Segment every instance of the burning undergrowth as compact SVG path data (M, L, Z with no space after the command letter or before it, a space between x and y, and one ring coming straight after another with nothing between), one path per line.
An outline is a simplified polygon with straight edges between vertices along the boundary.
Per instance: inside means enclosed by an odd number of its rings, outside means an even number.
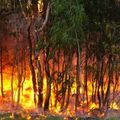
M36 79L35 84L32 80L32 75L29 67L28 48L24 46L22 42L18 42L14 44L15 40L11 40L12 42L12 49L10 44L8 45L2 44L1 65L1 82L0 86L1 90L0 97L0 111L7 111L5 112L12 111L16 112L22 110L30 112L31 111L37 114L53 114L65 116L65 115L72 116L78 115L83 116L91 116L98 117L109 116L108 113L115 114L119 113L119 103L120 105L119 96L120 98L119 89L119 77L117 71L113 71L112 76L107 73L111 72L106 70L105 76L101 76L103 80L99 84L98 79L100 80L100 78L96 78L98 73L95 70L97 66L96 65L92 68L91 64L95 64L94 61L89 60L88 65L87 71L89 75L85 76L85 71L81 71L80 85L79 92L77 93L76 88L77 88L76 81L76 76L77 72L76 68L77 62L77 57L75 52L71 58L67 53L66 57L62 50L58 51L55 51L54 59L49 59L48 63L49 71L51 73L47 73L46 69L45 60L46 54L44 50L40 52L37 59L41 61L42 86L41 91L42 99L42 103L39 103L39 99L40 95L39 90L39 69L37 65L38 64L36 58L32 57L33 64L35 71L35 77ZM44 112L46 111L45 107L46 97L50 89L50 95L48 108L49 112ZM77 103L77 111L75 111L76 93L79 95ZM84 57L85 53L80 54L83 56L82 61L83 63L81 67L83 69L85 66L84 62L85 58ZM48 90L48 83L47 82L49 78L47 74L49 74L51 79L50 83L50 87ZM105 70L108 64L107 58L105 58L105 65L106 65L103 69ZM36 91L34 91L34 87L36 87ZM110 87L108 85L110 81ZM41 104L41 107L38 105Z
M45 115L48 114L54 114L72 117L76 115L81 116L93 116L100 117L109 116L110 111L114 114L120 113L120 61L119 63L120 57L117 48L119 48L119 45L106 43L107 50L100 47L105 43L101 38L102 34L98 32L92 33L88 35L89 41L88 43L83 43L80 47L77 41L73 46L62 45L64 44L59 42L61 41L55 43L49 39L45 31L36 32L35 29L38 20L34 19L28 25L22 15L13 15L11 20L10 18L8 23L9 23L6 34L1 37L0 46L0 78L1 82L0 87L1 90L0 95L0 111L12 111L17 112L21 110L32 112ZM112 52L111 49L115 49ZM12 113L12 117L14 116Z

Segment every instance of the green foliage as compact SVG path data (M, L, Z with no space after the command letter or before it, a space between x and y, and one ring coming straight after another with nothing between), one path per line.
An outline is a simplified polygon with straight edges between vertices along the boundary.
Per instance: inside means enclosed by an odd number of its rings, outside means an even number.
M102 59L105 56L109 54L116 55L120 54L118 52L120 48L120 39L119 32L118 32L120 28L119 25L120 25L119 18L120 7L116 1L114 0L103 0L101 3L101 0L86 0L82 3L84 4L85 12L87 16L88 20L88 23L86 27L89 29L86 29L86 33L89 33L93 40L91 41L94 43L91 44L89 41L89 40L86 42L92 45L89 46L88 49L89 49L88 53L87 53L89 57L94 54L98 59Z
M66 1L67 0L60 1L62 0L52 0L53 4L51 14L51 19L52 25L49 32L49 36L52 43L56 43L58 44L60 48L70 49L75 47L76 46L76 42L75 37L76 39L75 31L77 32L79 41L80 40L83 40L84 35L83 26L83 25L86 20L86 16L84 10L83 3L82 5L81 1L75 0L77 1L72 0Z
M112 21L118 21L120 18L119 13L120 15L120 7L118 6L117 5L116 1L114 0L102 0L104 1L98 0L85 0L84 3L85 11L89 19L89 25L90 25L89 29L92 30L101 30L102 27L101 24L107 21L111 22Z
M111 117L113 118L104 119L107 120L119 120L120 118L116 117Z

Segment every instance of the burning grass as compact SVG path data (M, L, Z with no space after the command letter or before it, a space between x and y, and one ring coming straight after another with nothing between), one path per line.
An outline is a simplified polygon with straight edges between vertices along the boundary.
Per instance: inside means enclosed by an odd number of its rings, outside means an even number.
M3 120L119 120L120 118L120 116L114 116L107 118L109 117L103 118L93 117L79 116L64 116L49 114L48 115L44 114L37 113L33 112L20 111L18 112L4 112L0 113L0 119Z
M99 109L99 104L97 103L92 103L90 100L88 106L86 102L82 97L81 100L82 100L79 104L78 108L78 112L75 112L74 109L74 102L75 90L76 86L77 85L73 84L73 88L70 90L74 93L69 94L72 95L70 98L68 107L66 109L62 109L61 111L61 104L62 103L58 102L56 107L54 106L56 98L54 97L56 97L54 93L54 87L53 85L51 91L50 103L50 107L49 112L47 112L42 109L37 109L37 107L34 102L34 94L32 86L32 82L31 77L27 77L30 79L28 80L26 79L22 85L21 83L20 90L19 92L18 86L19 82L15 77L14 75L14 79L13 86L14 90L12 94L11 89L10 83L11 83L9 76L7 76L4 74L3 73L4 79L4 97L0 96L0 109L1 113L3 111L0 116L6 119L35 119L40 119L44 120L48 119L52 120L53 119L57 120L58 119L63 120L61 119L68 120L77 120L81 119L85 120L87 119L89 120L101 118L108 118L117 120L119 118L120 110L118 105L116 101L111 102L110 108L107 110L103 108L101 109ZM46 87L47 89L46 83L47 81L45 76L44 78L43 97L45 101L46 93ZM91 83L89 83L88 92L89 97L91 97L92 93L91 87ZM84 96L84 90L81 86L80 92L81 90L81 96L85 97ZM18 102L18 93L20 92L20 98ZM11 96L11 95L13 94L13 100ZM77 115L79 117L74 117ZM117 99L119 100L118 97L117 95ZM114 118L111 117L115 116L114 117ZM9 110L9 114L8 112Z
M78 58L76 52L71 54L71 52L68 53L63 51L62 49L54 51L54 56L52 51L52 47L47 51L43 49L34 55L33 52L29 53L27 42L25 46L23 45L24 41L20 40L13 45L12 46L12 51L9 47L12 45L6 45L5 51L3 48L0 58L1 58L0 83L0 110L7 112L9 111L13 113L12 116L16 117L16 113L19 116L32 117L30 113L23 113L25 112L20 113L12 112L13 111L24 109L24 111L33 111L32 115L37 113L38 117L45 116L43 115L47 116L50 114L64 116L62 117L69 116L69 119L75 118L72 116L80 116L80 118L85 117L85 118L92 117L101 118L105 117L109 117L110 115L115 116L120 112L120 89L119 63L117 62L118 58L116 56L116 61L114 65L112 64L114 59L105 55L105 57L100 61L95 57L92 56L88 59L85 58L85 51L82 52L81 56L81 65L82 66L78 65ZM50 117L45 117L46 118L52 119L50 115ZM82 69L79 72L79 66ZM87 62L85 66L85 61ZM111 113L112 109L114 111ZM7 57L9 58L7 61ZM5 45L1 46L4 47ZM29 35L30 38L30 32Z

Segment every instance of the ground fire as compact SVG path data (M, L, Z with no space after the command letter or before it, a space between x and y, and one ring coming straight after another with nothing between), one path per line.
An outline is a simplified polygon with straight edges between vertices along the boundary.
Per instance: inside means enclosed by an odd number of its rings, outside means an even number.
M33 85L32 78L29 67L27 57L23 60L26 60L21 62L17 63L18 61L16 61L14 66L12 62L13 62L11 57L13 57L15 52L7 50L10 46L9 45L6 47L6 51L10 51L6 54L4 50L3 53L5 54L1 54L2 61L1 59L1 63L2 70L1 68L2 73L0 74L1 82L0 86L1 90L0 95L0 110L7 111L11 110L12 109L19 109L32 110L36 111L38 107L38 105L37 107L39 95L38 88L38 80L36 80L36 84L37 90L35 93L34 90ZM72 69L68 75L62 78L62 66L59 66L60 71L61 71L59 76L55 73L53 77L54 81L52 79L51 86L51 92L49 100L49 108L50 112L59 114L63 114L65 112L66 115L74 115L75 113L75 98L77 93L76 92L76 84L75 79L76 71L74 68L76 65L76 55L74 55L72 63L73 68ZM87 97L86 94L84 75L82 71L81 78L81 85L79 91L78 112L79 110L80 114L84 114L86 113L90 115L92 110L99 110L100 108L101 107L101 115L104 115L102 111L104 111L104 109L108 109L119 110L119 85L120 84L116 85L116 89L114 89L114 85L115 84L111 83L109 99L109 108L105 107L107 106L100 106L99 100L96 96L96 101L91 100L94 98L96 87L95 89L96 83L91 81L92 77L89 76L87 83ZM42 65L43 73L43 88L42 92L43 96L43 100L41 108L45 105L45 101L47 92L47 78L45 70L44 65ZM57 65L53 66L53 61L49 61L50 71L52 75L52 70L56 71L58 70L58 66ZM108 78L106 74L104 84L104 91L103 89L104 94L108 94L107 93ZM62 52L61 53L61 59L59 64L65 64L63 63L65 59ZM45 58L44 54L42 57L42 55L38 57L41 60ZM63 89L64 87L65 84L65 92L62 93L61 88ZM35 70L37 74L38 70L36 64L35 65L34 65L36 69ZM70 82L71 85L66 85L65 82ZM66 77L70 81L65 81L65 78ZM63 97L65 97L64 100L64 104L62 102ZM7 61L4 59L6 59L6 55L8 56ZM36 73L36 78L38 77L38 73L37 75ZM72 79L70 79L70 74L72 77ZM22 75L20 78L19 74ZM60 105L64 105L64 108L62 106ZM115 79L115 78L113 80L114 83ZM62 95L64 93L65 95L66 96ZM34 101L35 99L36 96L36 101ZM23 49L20 49L20 51L19 52ZM20 59L15 59L17 60L21 59L19 58ZM13 46L16 47L16 45Z

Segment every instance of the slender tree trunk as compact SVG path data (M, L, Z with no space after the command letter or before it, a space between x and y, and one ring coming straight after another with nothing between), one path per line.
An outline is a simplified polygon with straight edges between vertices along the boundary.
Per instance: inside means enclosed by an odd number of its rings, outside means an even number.
M51 78L49 66L48 60L49 59L45 58L45 69L47 81L47 89L46 93L47 91L45 100L44 109L45 111L49 110L49 106L51 93Z
M14 101L14 91L13 86L14 74L14 64L12 67L12 72L11 85L11 99L13 103Z
M62 81L62 97L61 106L61 110L65 109L64 108L65 99L67 86L67 81L66 83L68 74L68 60L66 60L66 63L67 65L65 65L65 79L63 76ZM68 57L68 56L67 55L67 57Z
M118 62L115 66L115 80L113 88L113 103L115 99L115 93L117 89L117 85L119 84L119 67ZM117 61L117 60L116 59L116 61Z
M37 77L38 75L38 94L39 92L38 99L38 108L42 108L43 100L43 76L41 71L41 67L40 62L37 58L37 63L38 73Z
M84 86L84 89L85 89L85 96L86 96L86 100L87 100L87 106L88 106L88 69L87 69L87 66L88 66L88 55L87 55L88 53L87 52L89 52L87 51L87 45L86 46L85 68L84 69L85 69L85 73L84 73L84 84L85 86ZM86 43L87 44L87 43Z
M61 106L61 110L62 110L66 109L69 103L70 91L70 83L71 85L70 81L71 83L70 78L70 74L72 62L72 59L73 53L69 51L70 52L66 52L69 54L65 54L64 52L64 57L65 61L64 59L65 67L64 75L65 73L65 78L63 78L62 83L62 97ZM65 105L65 101L66 99L66 103Z
M55 84L56 88L55 86L56 90L56 96L55 99L56 97L55 102L55 107L56 107L58 100L58 83L57 82L59 78L60 70L60 49L59 47L57 55L58 59L58 64L57 75L57 79Z
M14 72L15 66L17 62L17 51L18 53L17 46L14 50L14 55L12 67L11 80L11 92L12 102L14 102L14 85L13 87L14 79Z
M100 80L101 92L100 91L101 97L101 102L103 108L104 95L104 87L103 89L104 85L104 60L102 60L101 67L101 73Z
M18 45L16 46L17 58L16 57L17 61L17 67L18 81L18 90L17 103L17 108L19 104L20 103L21 91L21 86L23 71L23 62L21 58L23 57L23 55L19 46L20 45L19 41L20 42L17 38L17 41Z
M104 101L104 105L108 104L107 105L107 110L109 108L110 102L110 89L111 91L110 87L111 89L111 84L113 77L113 68L112 55L109 55L109 59L108 72L108 84L106 92Z
M68 74L66 85L67 84L66 90L67 88L66 92L67 90L67 95L65 96L67 96L66 99L65 109L67 109L67 108L69 104L70 96L72 83L73 79L71 73L72 65L73 51L70 52L69 50L68 58L67 62L68 60L67 64L68 62Z
M96 80L95 79L95 72L92 72L92 102L95 102L96 100L95 87ZM93 61L92 65L94 69L95 67L95 57L94 55L92 61Z
M32 0L32 7L33 13L36 17L38 14L38 0Z
M1 61L0 59L1 67L1 93L2 97L4 97L3 84L3 76L2 65L3 63L2 62L3 54L2 56L3 51L2 50L2 46L0 50L1 56Z
M32 81L34 93L34 102L36 105L36 94L37 90L36 83L36 79L35 70L32 59L32 45L31 34L30 29L32 24L32 20L30 24L28 27L28 39L27 39L29 50L28 48L29 52L29 56L28 54L29 61L29 65L32 77Z
M68 79L69 81L67 88L68 87L67 91L67 95L65 108L66 110L69 104L70 97L71 87L71 81L70 74Z
M19 69L18 70L18 88L17 101L17 107L18 107L20 100L21 88L20 90L21 79L21 75ZM18 65L18 67L19 67L19 66Z
M77 33L76 33L77 47L77 67L76 80L76 90L75 103L75 112L77 112L77 109L79 101L80 89L80 60L81 62L80 55L80 47L79 42L77 37Z
M26 79L26 62L25 51L23 49L23 79L21 85L22 91L22 95L23 93L24 83Z
M94 94L95 92L94 97L94 101L95 103L97 99L97 95L98 85L97 72L96 74L95 83L95 87Z
M55 69L56 65L55 67L55 58L53 56L52 67L52 74L53 88L53 92L55 96L54 103L54 107L56 107L57 103L57 94L58 90L56 88L57 81L56 77L56 73L57 73ZM55 54L55 53L54 52L54 54Z
M100 70L101 66L101 62L98 58L97 61L97 78L98 84L97 91L97 95L99 103L99 108L101 108L101 102L100 89L100 81L101 83L100 76L100 72L101 74Z

